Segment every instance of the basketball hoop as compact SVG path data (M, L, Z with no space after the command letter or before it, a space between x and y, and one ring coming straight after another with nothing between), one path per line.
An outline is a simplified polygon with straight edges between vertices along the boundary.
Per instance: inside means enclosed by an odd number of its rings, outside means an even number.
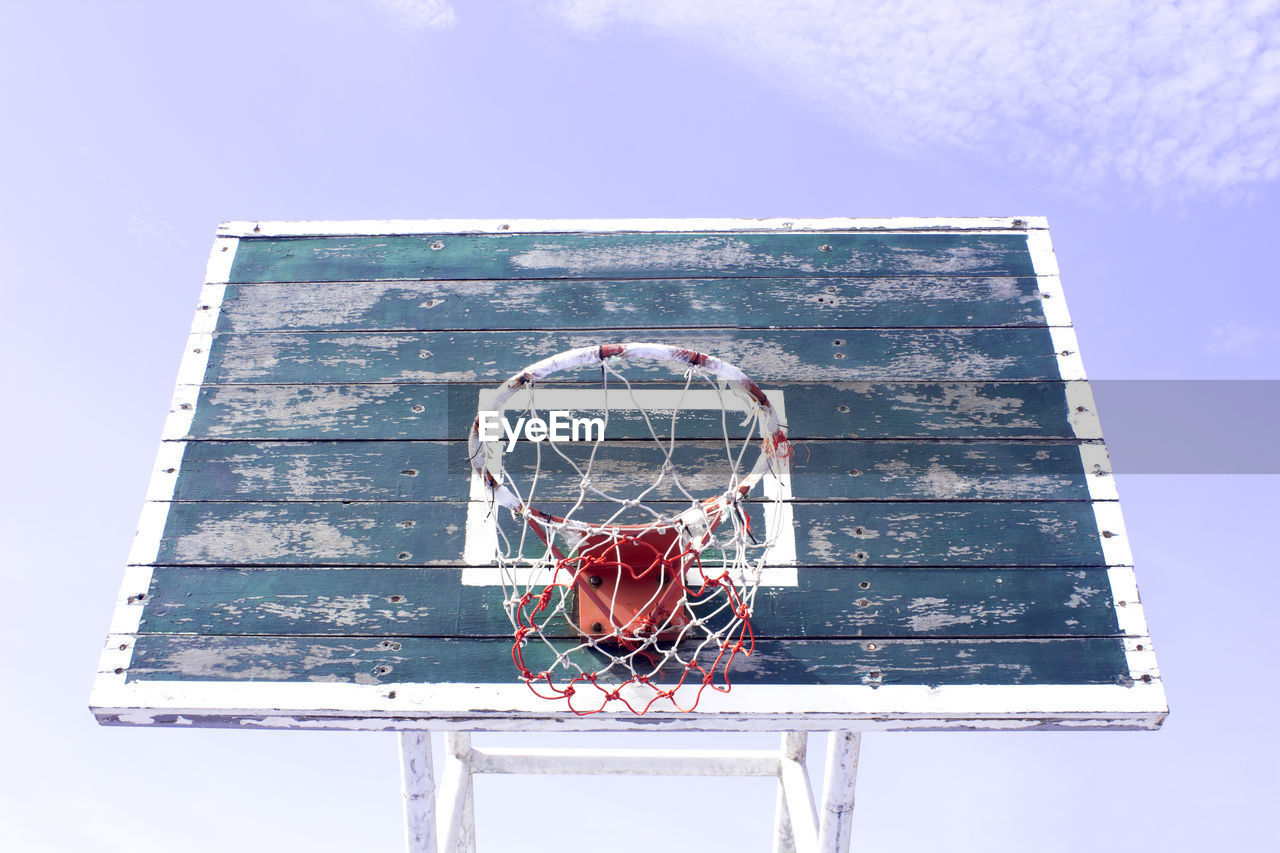
M572 349L534 363L502 384L476 418L469 433L469 460L491 511L508 510L515 529L497 523L496 561L504 590L504 606L514 629L512 658L520 678L540 697L565 700L575 714L592 714L618 703L637 715L666 700L678 710L692 711L706 688L729 691L728 668L738 653L752 654L754 640L750 619L760 575L783 520L784 487L791 453L784 426L766 394L736 366L706 354L662 344L622 343ZM534 435L534 462L515 472L504 465L504 441L487 432L481 418L510 409L536 418L556 392L564 399L587 400L602 415L595 439L563 446L544 434ZM682 418L693 422L725 455L713 465L702 457L696 477L676 464L677 426ZM624 497L599 474L612 452L636 455L636 439L656 453L638 467L644 476L627 484L634 491ZM578 481L567 492L569 508L554 512L532 505L550 475L543 471L544 457L566 465ZM637 385L623 371L641 362L647 374L660 367L674 370L679 380ZM723 488L711 497L695 498L687 481L707 478L709 470L724 472ZM763 529L753 530L746 501L764 480ZM634 433L606 448L605 434L611 421L622 421ZM550 664L530 664L532 648ZM591 369L592 390L583 389L585 369ZM749 469L746 464L753 445L760 447ZM567 398L560 383L573 385Z

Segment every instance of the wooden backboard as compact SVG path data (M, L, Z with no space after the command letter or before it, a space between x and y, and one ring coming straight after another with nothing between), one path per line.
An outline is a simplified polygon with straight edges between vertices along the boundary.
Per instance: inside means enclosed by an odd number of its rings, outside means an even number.
M669 726L686 729L1155 728L1167 709L1144 620L1115 485L1043 219L936 219L229 223L220 227L91 702L99 721L110 724L383 729L597 729ZM707 697L691 715L657 708L642 720L626 712L577 717L531 693L512 668L510 627L485 559L485 524L467 462L466 435L482 394L533 361L563 349L624 340L679 344L734 361L782 405L796 454L792 462L786 549L762 586L753 618L757 652L735 663L732 691ZM693 431L680 437L693 449L709 437Z

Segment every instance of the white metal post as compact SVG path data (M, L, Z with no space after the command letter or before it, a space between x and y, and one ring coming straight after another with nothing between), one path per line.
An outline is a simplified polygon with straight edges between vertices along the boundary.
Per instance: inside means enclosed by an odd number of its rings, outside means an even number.
M406 835L406 846L409 853L437 853L436 802L436 794L432 763L431 734L426 731L403 731L399 736L401 751L402 788L404 800Z
M778 784L775 813L774 853L796 853L796 844L787 795L781 774L781 764L778 766ZM781 747L781 761L791 760L804 766L806 760L808 736L806 732L787 732L782 734Z
M852 731L835 731L830 734L825 773L822 811L818 842L818 849L823 853L845 853L849 850L857 771L860 747L860 733Z
M451 732L446 734L446 754L444 774L438 795L439 799L440 853L466 853L474 843L473 815L469 814L470 792L472 781L472 753L470 735L466 733Z

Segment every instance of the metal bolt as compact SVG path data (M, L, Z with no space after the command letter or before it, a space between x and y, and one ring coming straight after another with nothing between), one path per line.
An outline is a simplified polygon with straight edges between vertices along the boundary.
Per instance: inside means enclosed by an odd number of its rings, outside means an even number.
M587 579L590 586L594 587L598 587L602 584L602 579L598 576L594 575L590 575Z
M603 627L600 622L593 622L590 630L594 633L603 633Z

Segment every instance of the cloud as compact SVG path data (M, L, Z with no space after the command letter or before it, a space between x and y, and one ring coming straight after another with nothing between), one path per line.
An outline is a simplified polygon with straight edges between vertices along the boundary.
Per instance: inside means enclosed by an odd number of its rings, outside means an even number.
M456 24L456 14L449 0L377 0L378 4L404 23L412 27L431 28L446 28Z
M1261 345L1267 345L1280 340L1280 330L1260 327L1247 324L1229 323L1224 326L1215 326L1210 329L1211 339L1205 348L1212 353L1251 353L1257 351Z
M1178 195L1229 190L1280 177L1280 1L1164 2L1152 0L1045 0L1035 3L872 0L864 3L824 0L540 0L541 10L583 35L594 35L616 25L638 26L721 53L786 90L834 112L857 131L888 148L924 151L952 145L1001 162L1012 160L1083 187L1115 180L1149 191Z

